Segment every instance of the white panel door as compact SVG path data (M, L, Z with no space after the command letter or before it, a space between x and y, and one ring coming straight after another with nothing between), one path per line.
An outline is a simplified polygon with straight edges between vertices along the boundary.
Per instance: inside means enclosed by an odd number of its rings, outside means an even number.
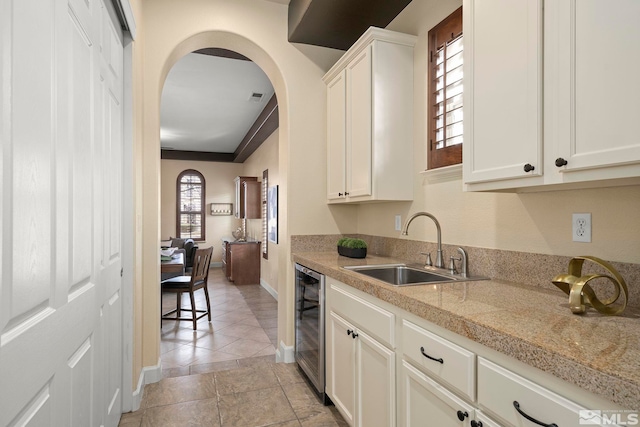
M346 69L347 77L347 190L349 197L370 196L372 192L372 53L372 47L369 46L350 62Z
M0 0L0 96L1 174L0 249L0 425L41 425L62 426L117 425L121 410L121 334L120 267L122 141L122 33L113 23L100 0Z
M343 71L327 84L327 186L327 196L329 200L334 201L346 198L346 115L346 73Z
M463 170L465 183L471 183L537 176L542 174L542 17L542 0L465 0L463 7L463 19L465 43L464 58L464 121Z
M352 426L354 425L355 403L355 344L352 334L355 329L352 325L333 312L331 312L328 318L327 332L326 336L327 342L327 392L335 405L340 411L347 422Z
M566 107L558 123L564 128L558 154L567 161L567 166L559 170L563 172L612 166L640 163L640 105L637 101L640 97L640 50L638 46L640 39L640 3L636 0L564 0L558 9L563 13L558 42L563 48L562 57L567 58L559 72L571 79L562 89L562 96L571 101L562 103Z
M358 330L356 337L356 385L357 407L356 425L362 427L392 427L396 425L395 360L395 352L382 345L362 331Z
M475 408L460 399L444 387L412 366L406 361L402 361L402 379L401 384L404 389L403 400L400 411L403 411L404 425L408 427L466 427L471 425L471 421L475 419Z

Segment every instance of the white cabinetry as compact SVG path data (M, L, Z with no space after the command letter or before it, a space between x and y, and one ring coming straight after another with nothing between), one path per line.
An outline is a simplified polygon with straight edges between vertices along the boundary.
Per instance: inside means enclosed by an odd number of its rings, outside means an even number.
M463 6L464 62L464 118L463 171L465 183L472 183L542 175L542 0L465 0Z
M384 427L396 425L395 360L395 352L393 348L393 327L395 319L391 313L343 290L336 282L328 281L327 294L327 317L326 370L327 374L326 391L347 422L352 426L377 426Z
M475 417L475 408L469 403L475 400L476 383L475 366L475 354L443 338L404 318L401 324L401 350L403 355L401 380L402 388L399 401L402 425L411 426L470 426ZM457 396L456 393L462 396L466 401Z
M403 426L410 427L453 427L470 426L471 421L475 419L475 408L457 397L444 387L421 372L406 361L402 361L402 382L404 390L404 406L402 410L405 417Z
M532 420L537 420L539 425L551 425L564 426L579 425L580 411L586 409L574 403L484 358L478 358L478 405L488 412L493 414L512 426L531 425L537 424Z
M413 46L417 37L372 27L356 42L323 78L327 86L327 196L330 203L396 200L413 200Z
M612 3L604 0L561 0L545 3L543 12L542 0L490 0L486 1L464 0L465 66L465 140L463 159L464 189L473 191L517 189L563 184L584 187L640 183L640 105L635 100L640 97L640 81L635 77L640 71L640 51L634 47L640 42L640 28L636 24L640 11L640 4L633 0L616 0Z
M457 427L527 427L536 425L521 413L547 424L555 423L559 426L578 426L581 412L586 409L615 409L612 403L580 390L560 380L474 342L327 276L326 301L326 392L350 426ZM519 408L514 407L514 401L518 402Z

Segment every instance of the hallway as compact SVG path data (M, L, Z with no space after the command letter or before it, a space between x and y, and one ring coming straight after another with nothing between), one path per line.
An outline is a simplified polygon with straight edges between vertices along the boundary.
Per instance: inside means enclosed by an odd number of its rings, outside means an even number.
M161 357L163 369L163 380L145 387L142 403L138 411L122 415L119 427L145 426L244 426L248 427L267 426L347 426L334 406L324 407L307 383L295 364L275 364L275 348L277 344L277 301L260 285L237 286L227 281L219 267L210 271L208 284L212 313L212 322L208 323L206 317L198 321L198 331L193 331L189 322L163 321L161 335ZM174 295L166 295L163 301L163 312L175 306ZM198 292L197 305L204 304L202 292Z

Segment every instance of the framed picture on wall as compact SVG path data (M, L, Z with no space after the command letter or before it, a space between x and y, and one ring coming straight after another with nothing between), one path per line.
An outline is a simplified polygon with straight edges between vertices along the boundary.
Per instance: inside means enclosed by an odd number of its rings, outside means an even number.
M276 185L268 188L268 212L267 221L268 241L278 244L278 186Z

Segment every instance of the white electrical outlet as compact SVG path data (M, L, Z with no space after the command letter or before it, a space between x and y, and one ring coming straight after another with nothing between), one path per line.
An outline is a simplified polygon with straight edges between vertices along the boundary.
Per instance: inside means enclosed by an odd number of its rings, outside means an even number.
M401 221L401 215L396 215L395 218L395 230L397 231L401 231L401 226L402 228Z
M578 242L591 242L591 213L574 213L572 216L572 231L573 241Z

